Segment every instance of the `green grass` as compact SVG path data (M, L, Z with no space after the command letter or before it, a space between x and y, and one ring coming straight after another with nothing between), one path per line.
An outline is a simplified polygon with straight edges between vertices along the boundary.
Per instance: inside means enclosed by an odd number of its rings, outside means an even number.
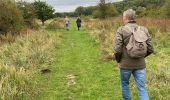
M56 51L56 61L52 68L52 73L51 73L43 77L44 82L46 82L46 85L43 85L47 88L43 92L42 100L112 100L120 100L121 97L119 77L119 71L116 65L111 62L106 62L101 60L101 52L99 51L99 47L96 43L94 39L95 38L90 37L89 33L84 29L80 30L82 31L77 31L76 25L72 23L69 31L62 30L63 34L64 32L64 37L63 42L60 46Z
M4 37L5 40L9 40L9 43L5 43L1 45L0 52L0 80L0 100L120 100L121 98L119 71L118 64L117 66L116 62L102 60L103 52L100 45L101 45L91 33L85 29L80 30L82 31L77 31L76 27L75 22L72 21L70 31L66 31L61 28L53 27L54 24L48 27L44 26L42 30L31 33L33 34L22 35L16 38L9 36ZM151 100L167 100L170 96L169 74L169 61L170 57L169 56L170 52L169 43L162 40L168 40L166 36L162 37L158 42L154 44L158 44L156 50L158 52L146 59L147 65L147 84L149 95ZM131 89L131 93L133 100L139 100L136 87L135 82L133 78L131 78L130 83ZM41 74L41 71L47 68L53 72L45 74ZM112 46L110 42L106 42L107 46L110 47ZM10 41L14 38L15 41L11 42ZM61 27L63 22L60 22ZM58 20L54 21L58 23ZM112 37L110 35L106 37ZM101 30L99 27L99 31ZM105 38L110 39L112 38Z
M44 83L42 87L44 87L44 91L42 91L41 100L119 100L122 98L121 93L120 85L119 70L118 66L115 62L102 60L103 52L101 48L101 43L99 43L93 35L85 28L78 32L76 27L75 22L72 21L70 31L66 31L62 29L53 29L47 31L53 31L53 33L58 32L63 33L63 40L61 44L56 49L55 56L55 63L51 66L52 72L41 77L41 83ZM155 54L146 59L147 67L147 85L149 96L151 100L167 100L169 97L169 67L165 67L169 65L169 54L169 49L164 47L160 50L155 49L158 53ZM131 95L133 100L139 100L138 94L135 82L132 76L130 80ZM164 62L160 63L162 59L159 58L164 58ZM109 44L107 45L110 47L113 45ZM106 38L110 40L110 37Z

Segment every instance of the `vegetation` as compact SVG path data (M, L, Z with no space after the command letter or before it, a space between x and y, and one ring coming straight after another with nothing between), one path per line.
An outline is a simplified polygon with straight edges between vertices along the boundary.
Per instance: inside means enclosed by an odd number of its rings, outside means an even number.
M46 26L46 30L53 31L60 30L58 29L63 29L64 25L63 24L64 21L65 20L56 18L54 19Z
M25 2L18 2L17 5L19 9L22 13L22 15L24 19L25 25L30 28L32 29L36 29L38 26L35 20L37 18L34 6L33 5L33 4Z
M23 17L20 11L17 7L15 3L10 0L0 0L0 9L1 7L0 12L1 12L0 17L0 34L4 34L8 32L10 32L14 34L14 33L18 33L21 29L23 24Z
M93 14L93 13L96 8L97 7L90 6L92 7L83 7L82 6L78 7L75 11L75 14L78 16L85 15L83 16L88 16Z
M26 99L36 100L39 96L40 93L43 89L40 82L38 85L39 78L41 78L42 74L41 72L45 69L50 69L50 65L53 63L54 53L55 48L59 41L60 41L59 34L54 34L54 32L50 31L50 32L43 29L37 31L28 29L31 28L36 28L32 26L37 25L35 21L36 15L35 10L33 4L28 3L24 2L17 2L17 4L14 2L10 0L0 0L0 5L1 9L0 10L1 13L0 18L0 33L1 31L0 40L0 45L1 43L0 50L0 59L1 57L0 64L0 100L28 100ZM22 30L24 28L27 30ZM16 34L19 33L21 34Z
M163 5L163 10L165 17L169 17L170 19L170 1L168 0L166 0L164 7Z
M83 7L78 7L75 11L75 12L68 13L64 13L56 14L57 17L62 17L58 15L60 15L67 14L65 15L70 16L72 17L81 15L84 16L93 16L95 18L104 18L117 16L122 15L122 12L130 8L131 8L137 11L137 13L138 17L142 17L146 16L153 17L162 17L170 14L168 14L170 10L168 10L169 8L169 0L126 0L118 2L112 3L108 3L102 0L101 0L101 4L100 2L97 6Z
M65 13L61 12L63 13L56 12L55 15L55 17L64 18L66 16L73 17L77 17L77 14L76 16L74 12L63 12Z
M94 18L104 18L113 17L117 15L117 12L114 6L112 6L109 2L108 4L104 3L101 2L97 7L97 8L93 13Z
M57 58L56 56L55 62L51 68L52 70L53 71L42 79L45 84L44 85L46 88L43 92L42 98L40 99L45 100L87 100L85 99L93 100L102 99L109 100L113 99L118 100L121 98L120 86L119 79L118 68L112 66L116 66L116 64L113 64L112 61L108 62L103 62L105 61L101 60L101 54L99 49L98 51L98 44L96 44L95 39L89 35L87 30L83 28L79 31L77 31L75 20L72 20L71 23L70 27L70 31L61 30L57 30L57 31L61 31L64 35L62 43L58 48L59 48L56 52Z
M44 23L45 21L54 17L54 14L55 10L53 9L54 8L49 5L45 3L47 2L35 1L34 4L33 4L36 10L36 13L38 18L38 20L39 18L44 26Z
M74 17L77 16L87 16L82 18L83 22L81 31L77 31L75 19L71 19L70 31L64 31L64 19L58 18L54 18L54 9L44 2L36 1L34 3L20 2L15 3L13 0L0 0L0 57L0 100L32 100L43 99L54 100L73 99L83 100L87 99L91 100L100 99L112 100L110 99L119 100L121 97L119 73L119 69L115 61L113 61L113 56L112 45L116 30L123 24L120 17L112 17L121 15L123 11L129 8L132 8L136 10L138 15L137 21L139 24L147 27L153 38L154 47L156 52L146 59L147 67L147 87L149 91L149 96L151 100L166 100L170 98L170 67L169 69L170 63L169 61L170 57L170 19L169 0L125 0L121 2L111 3L106 3L105 0L101 0L101 3L96 6L88 7L78 7L75 12L67 13L56 13L55 15L59 17L70 16ZM133 100L138 100L138 96L136 91L135 82L131 78L131 92ZM42 23L47 22L44 26L40 27L40 30L33 30L37 24L37 19L40 19ZM61 44L61 39L63 40Z
M21 36L16 39L14 43L7 43L3 45L1 45L0 50L0 59L1 57L0 64L0 99L5 100L14 100L23 98L22 99L24 100L28 98L32 100L37 98L42 88L43 87L39 87L42 83L38 83L38 79L41 75L41 70L49 68L53 61L54 56L53 53L55 49L56 45L59 41L59 37L55 34L50 32L44 31L39 31L37 32L32 32L28 34Z

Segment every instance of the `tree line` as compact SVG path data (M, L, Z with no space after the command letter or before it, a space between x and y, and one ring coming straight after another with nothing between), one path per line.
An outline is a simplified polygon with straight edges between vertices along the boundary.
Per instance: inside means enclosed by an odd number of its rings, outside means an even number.
M76 9L74 12L68 13L58 13L54 14L58 17L71 16L71 17L80 16L91 16L95 18L106 18L110 17L119 16L123 13L122 12L130 8L136 10L138 17L148 16L149 17L170 17L170 0L124 0L119 2L111 3L106 3L105 0L100 0L100 2L97 6L83 7L81 6L77 8Z

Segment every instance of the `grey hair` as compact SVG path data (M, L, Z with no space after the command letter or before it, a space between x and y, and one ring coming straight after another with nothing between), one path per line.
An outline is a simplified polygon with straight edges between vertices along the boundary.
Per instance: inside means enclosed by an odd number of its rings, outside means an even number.
M123 12L123 16L125 16L129 19L127 20L135 20L136 14L136 13L133 9L129 9Z

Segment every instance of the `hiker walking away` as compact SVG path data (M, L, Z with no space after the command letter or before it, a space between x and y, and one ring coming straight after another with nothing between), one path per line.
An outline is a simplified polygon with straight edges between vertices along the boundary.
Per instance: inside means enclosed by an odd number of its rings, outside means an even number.
M69 27L70 21L68 17L66 16L64 21L65 21L66 30L69 31Z
M145 82L146 76L146 66L145 61L144 59L152 53L153 53L153 47L151 41L151 37L149 33L147 28L137 25L135 19L136 13L134 10L130 9L123 13L123 21L125 25L119 28L117 31L115 39L115 47L114 45L115 57L116 61L120 64L120 75L122 94L123 100L131 100L129 85L129 80L132 74L136 82L138 93L140 100L149 100L148 93L146 87L146 80Z
M81 26L81 22L82 22L79 16L76 21L78 29L78 32L80 30Z

